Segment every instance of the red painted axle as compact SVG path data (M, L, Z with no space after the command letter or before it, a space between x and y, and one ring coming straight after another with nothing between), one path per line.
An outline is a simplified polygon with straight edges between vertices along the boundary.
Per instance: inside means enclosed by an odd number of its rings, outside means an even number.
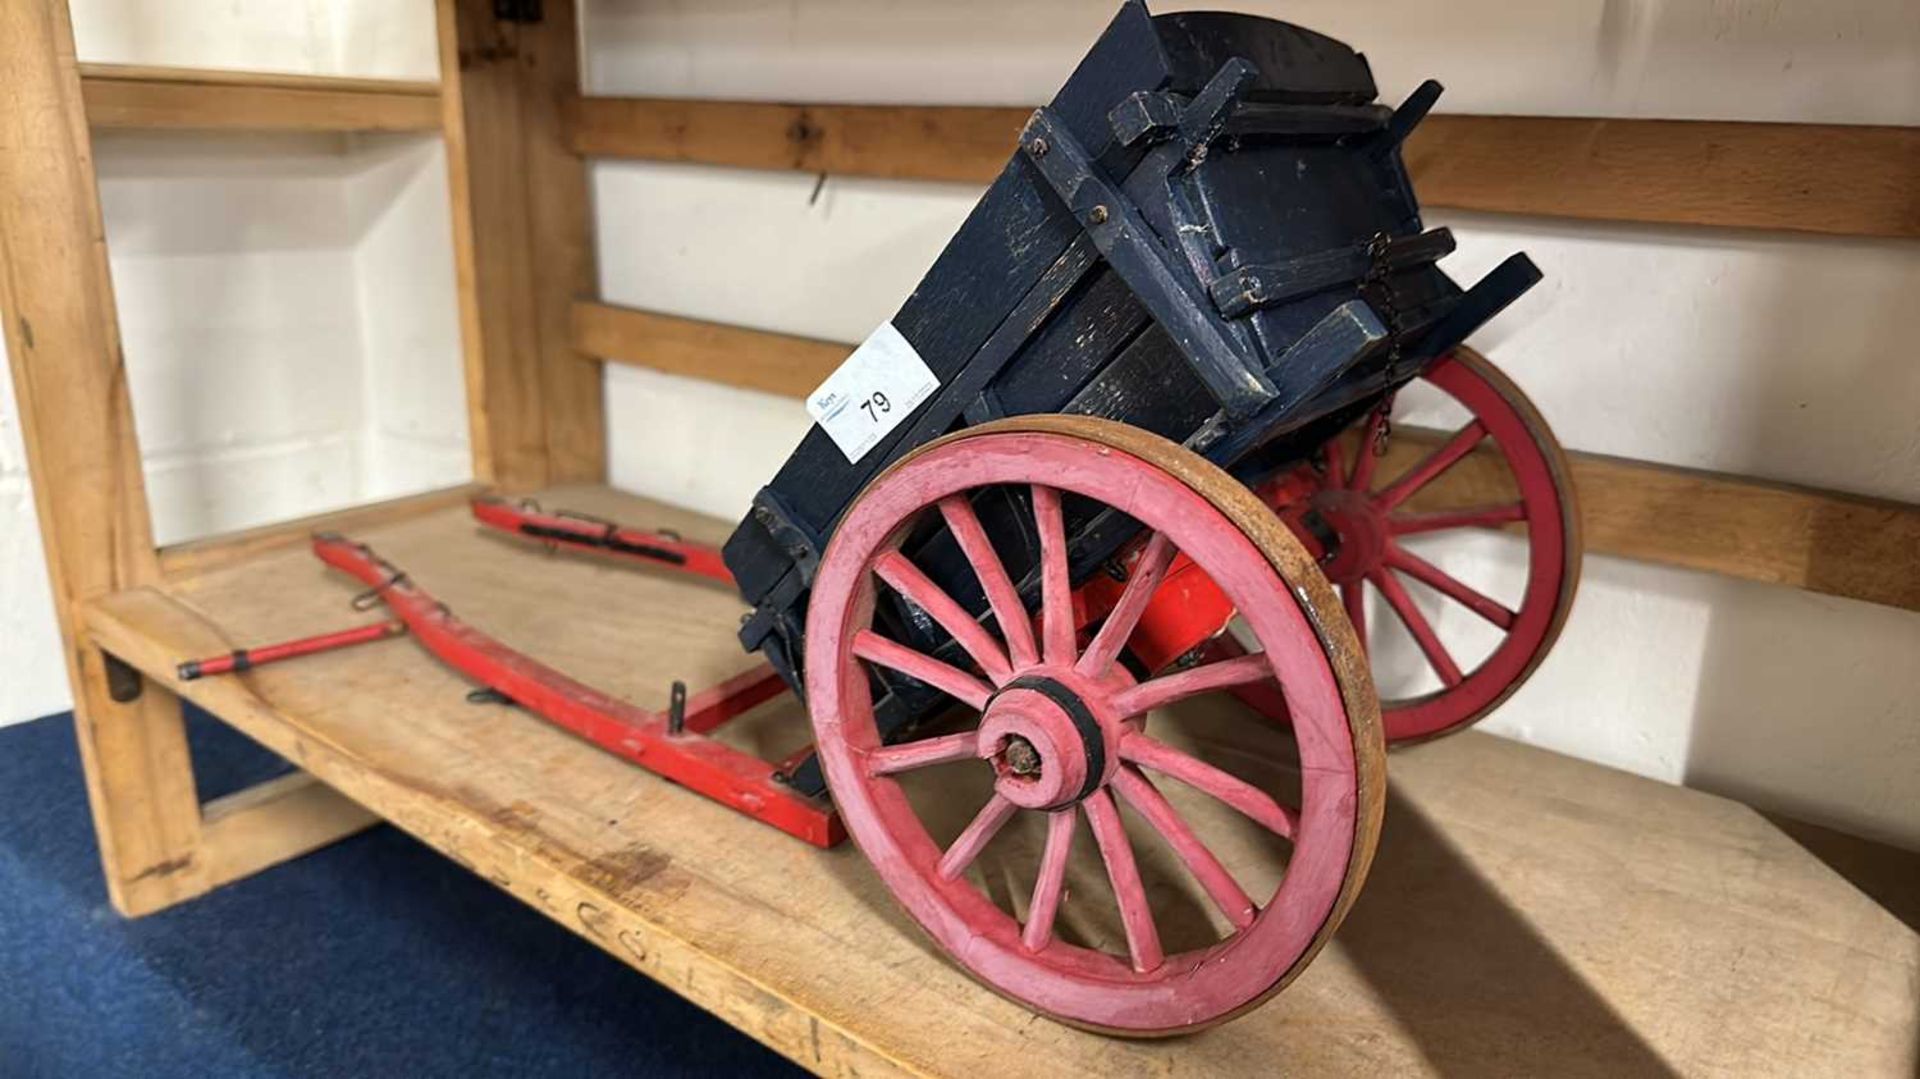
M176 667L179 680L188 681L205 676L245 671L255 667L287 659L329 651L398 636L406 632L406 623L396 619L364 626L251 648L236 649L228 654L182 662Z
M651 712L613 698L509 648L455 618L446 607L367 547L334 534L315 535L312 549L321 560L367 584L435 657L523 708L627 760L817 846L829 847L845 837L839 818L831 807L780 784L773 764L705 737L703 733L784 691L784 682L769 668L759 667L690 697L676 715Z
M471 502L471 511L477 521L492 528L555 545L615 555L729 584L735 583L717 548L684 540L671 533L628 528L606 520L563 512L546 513L497 498L478 498Z

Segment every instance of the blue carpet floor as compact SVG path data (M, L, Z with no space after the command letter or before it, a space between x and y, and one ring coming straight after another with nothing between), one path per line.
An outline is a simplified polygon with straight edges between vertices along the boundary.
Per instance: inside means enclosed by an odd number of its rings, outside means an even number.
M0 1077L137 1075L147 1079L260 1076L428 1076L797 1075L785 1061L392 828L385 826L146 919L123 921L107 904L68 715L0 729ZM203 799L215 797L285 770L277 758L209 718L192 716L190 731Z

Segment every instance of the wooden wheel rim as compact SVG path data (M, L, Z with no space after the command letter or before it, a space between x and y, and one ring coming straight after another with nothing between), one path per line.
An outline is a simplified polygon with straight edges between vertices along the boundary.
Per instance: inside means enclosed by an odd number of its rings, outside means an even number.
M827 549L810 598L808 699L825 773L850 833L906 910L962 967L997 991L1065 1021L1110 1032L1140 1035L1173 1033L1226 1019L1280 989L1322 946L1358 891L1377 835L1384 777L1371 687L1343 619L1323 617L1334 597L1299 545L1249 491L1212 466L1167 441L1107 420L1049 416L1000 421L931 443L877 478L852 506ZM856 657L856 634L870 625L879 573L907 525L945 499L978 487L1039 484L1119 507L1211 569L1226 593L1237 600L1265 648L1256 679L1278 677L1293 705L1302 769L1302 802L1293 833L1294 852L1275 895L1215 945L1171 956L1143 956L1122 898L1131 961L1046 936L1029 947L1020 924L958 874L942 874L942 859L973 843L968 861L1017 808L1005 808L994 821L996 798L946 852L938 848L889 771L900 760L935 750L879 746L866 671ZM1003 642L1006 665L980 663L997 692L1024 676L1050 675L1080 692L1106 731L1140 696L1122 699L1123 682L1076 670L1054 652L1044 616L1024 665L1015 642ZM1101 780L1090 794L1048 815L1049 833L1085 813L1119 895L1123 889L1101 828L1113 783ZM963 687L957 695L989 711L991 697ZM983 752L977 744L957 757L942 745L940 761ZM1122 731L1121 752L1145 745Z
M1511 473L1517 487L1528 552L1527 582L1500 643L1472 670L1463 673L1458 682L1419 696L1382 701L1382 727L1389 744L1413 742L1443 735L1476 723L1516 691L1545 658L1563 627L1577 589L1581 552L1578 509L1565 455L1544 419L1519 388L1484 356L1463 347L1435 362L1420 376L1464 408L1482 428ZM1375 501L1401 481L1397 477L1376 488L1367 469L1373 430L1370 422L1364 426L1352 473L1335 466L1322 481L1329 488L1347 487ZM1364 642L1363 593L1368 583L1379 591L1382 576L1399 585L1403 603L1406 562L1369 565L1364 580L1340 584L1343 602ZM1414 565L1419 572L1435 573L1435 567ZM1415 632L1424 653L1429 647ZM1418 463L1402 477L1421 469Z

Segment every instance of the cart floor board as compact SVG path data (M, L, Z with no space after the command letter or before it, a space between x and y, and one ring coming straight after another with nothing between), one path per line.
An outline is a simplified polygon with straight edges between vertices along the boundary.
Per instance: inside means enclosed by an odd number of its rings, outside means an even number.
M100 644L445 854L798 1062L823 1074L997 1076L1378 1072L1456 1074L1912 1074L1920 1025L1920 938L1750 808L1474 733L1395 753L1385 834L1368 885L1335 942L1288 991L1248 1017L1201 1034L1162 1042L1127 1042L1079 1033L1034 1016L973 983L940 958L900 915L854 848L820 852L626 764L510 707L467 704L465 682L405 638L182 685L170 673L180 659L351 624L348 600L361 589L296 546L104 600L87 611L88 631ZM742 608L724 588L541 549L480 530L460 508L367 528L358 534L473 624L564 671L646 707L662 707L674 678L698 689L750 665L732 637ZM546 493L542 502L717 541L727 525L598 487ZM801 709L783 700L746 719L739 737L771 756L808 739Z

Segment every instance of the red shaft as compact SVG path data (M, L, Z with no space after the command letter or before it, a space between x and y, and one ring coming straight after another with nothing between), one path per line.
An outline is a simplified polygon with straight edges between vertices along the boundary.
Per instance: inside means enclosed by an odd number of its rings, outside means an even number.
M455 618L446 607L366 546L336 535L322 534L313 538L313 552L324 562L366 583L433 656L530 712L618 756L812 844L829 848L845 837L841 821L831 807L786 787L776 778L774 765L701 734L782 691L785 685L772 669L762 666L686 698L678 724L671 714L654 713L611 697L506 646Z
M729 584L735 583L717 548L689 541L671 534L623 527L612 522L558 513L551 514L528 510L502 499L480 498L470 503L473 515L480 523L499 530L574 549L590 550L631 559Z
M183 662L177 668L178 677L184 682L206 676L246 670L277 661L334 650L402 635L407 631L405 623L396 619L354 628L250 648L238 649L228 654Z

